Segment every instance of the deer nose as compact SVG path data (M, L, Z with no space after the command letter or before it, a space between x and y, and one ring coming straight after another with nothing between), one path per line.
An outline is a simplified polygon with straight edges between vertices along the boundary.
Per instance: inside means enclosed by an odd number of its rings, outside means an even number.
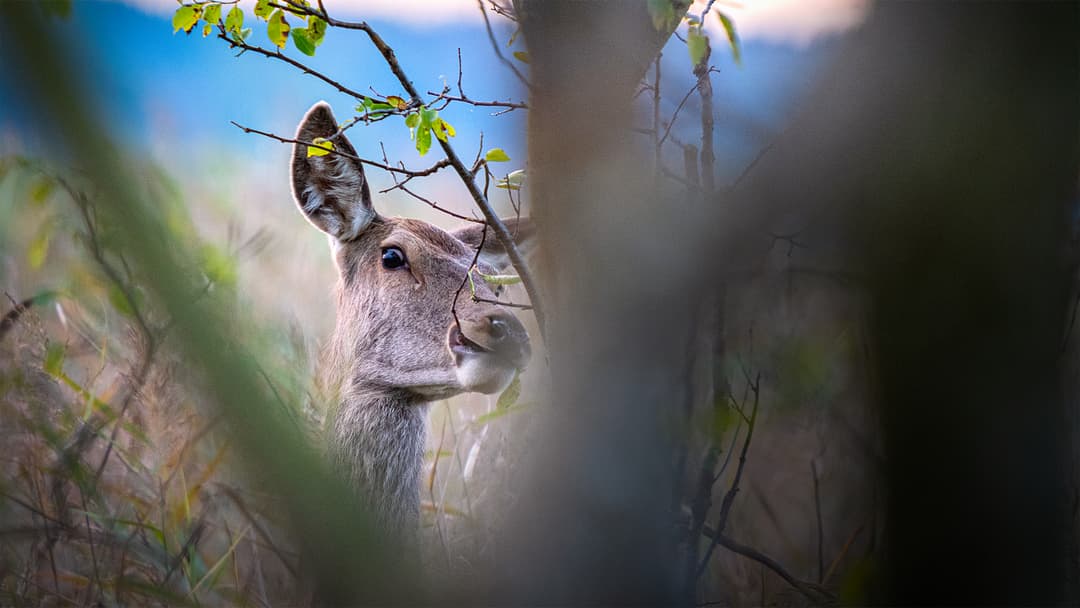
M499 355L509 360L517 367L524 367L531 355L531 349L527 332L519 320L509 313L500 312L487 317L490 325L488 332L491 340L492 349Z

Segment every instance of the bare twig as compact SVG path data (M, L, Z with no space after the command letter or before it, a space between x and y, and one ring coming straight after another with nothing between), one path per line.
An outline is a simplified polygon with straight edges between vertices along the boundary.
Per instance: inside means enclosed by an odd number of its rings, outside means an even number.
M707 526L702 531L703 535L712 539L712 546L720 545L735 553L753 560L767 567L810 600L816 603L823 601L829 603L835 602L836 598L826 589L816 584L799 580L792 575L779 562L765 554L751 547L742 544L722 534L717 534L715 530Z
M697 576L700 577L708 563L715 548L717 540L723 533L735 498L739 491L739 486L745 468L747 452L754 432L760 397L760 372L757 376L750 389L754 392L754 401L752 413L748 425L748 431L743 443L739 461L734 478L721 504L721 509L715 527L717 533L709 547L698 569Z
M823 584L825 576L823 550L823 538L824 538L819 486L819 477L815 460L810 460L813 483L813 489L815 510L817 529L817 550L818 572L818 583Z
M489 40L493 50L501 62L505 64L524 85L531 90L532 88L531 84L528 80L517 68L512 62L503 55L494 35L492 27L482 0L477 0L477 4L482 14Z

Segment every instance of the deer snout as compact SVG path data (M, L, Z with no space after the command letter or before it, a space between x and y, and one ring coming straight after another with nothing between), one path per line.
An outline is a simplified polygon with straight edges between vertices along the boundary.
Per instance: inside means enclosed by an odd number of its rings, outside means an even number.
M450 326L447 342L453 356L459 380L463 390L486 393L500 392L511 381L516 370L523 369L532 354L528 335L523 325L512 315L503 311L499 311L477 318L461 318L459 326L456 322Z

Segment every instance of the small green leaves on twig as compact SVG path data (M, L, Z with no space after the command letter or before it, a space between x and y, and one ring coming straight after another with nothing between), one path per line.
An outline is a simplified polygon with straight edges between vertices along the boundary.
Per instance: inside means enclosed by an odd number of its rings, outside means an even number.
M417 150L422 157L430 150L432 140L432 134L441 141L446 142L448 137L456 136L456 131L452 125L438 116L438 111L427 107L421 107L418 111L408 114L405 119L405 123L410 131L410 138L415 141Z
M198 22L201 16L201 8L193 5L186 5L178 8L172 19L172 24L175 32L182 30L189 33Z
M484 158L487 162L507 162L512 159L507 155L503 149L499 148L490 149L485 155Z

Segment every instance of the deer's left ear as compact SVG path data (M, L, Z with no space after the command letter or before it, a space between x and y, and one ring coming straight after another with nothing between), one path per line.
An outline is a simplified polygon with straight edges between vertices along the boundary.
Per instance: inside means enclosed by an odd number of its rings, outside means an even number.
M509 258L493 231L485 225L472 223L451 233L474 251L480 244L483 236L483 230L487 228L487 235L483 240L484 244L479 260L501 272L511 267ZM534 246L536 240L535 235L535 228L533 222L527 218L516 219L511 218L502 220L512 235L522 254L527 256Z
M328 139L333 145L333 150L324 154L310 154L308 145L295 143L291 165L291 172L294 197L304 216L318 228L339 241L349 241L361 234L376 214L373 208L368 184L362 166L352 145L339 131L337 123L328 105L320 101L310 109L299 126L296 139L300 141L312 142L317 138Z

